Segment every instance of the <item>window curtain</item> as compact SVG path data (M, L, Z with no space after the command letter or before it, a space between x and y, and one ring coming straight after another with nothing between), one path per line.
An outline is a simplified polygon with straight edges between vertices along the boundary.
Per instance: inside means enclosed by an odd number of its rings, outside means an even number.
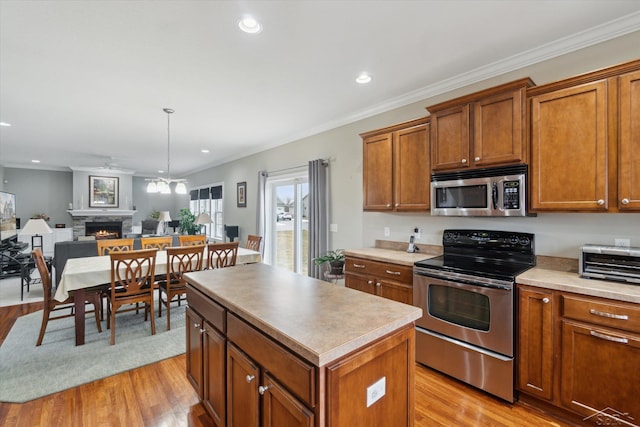
M308 168L309 172L309 246L308 275L318 279L323 279L322 274L322 267L315 264L314 259L325 254L328 249L328 242L329 238L328 231L329 227L328 222L328 190L327 173L328 163L322 159L318 159L309 162Z
M259 171L258 174L257 208L256 211L256 232L258 236L263 236L263 248L266 247L267 242L266 241L267 238L266 233L266 183L268 175L267 171Z

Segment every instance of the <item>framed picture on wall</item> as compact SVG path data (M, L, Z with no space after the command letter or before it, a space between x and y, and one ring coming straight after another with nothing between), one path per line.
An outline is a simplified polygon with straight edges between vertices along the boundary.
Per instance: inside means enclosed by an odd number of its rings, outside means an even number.
M119 177L89 176L89 208L117 208L119 205Z
M240 182L238 183L237 184L237 207L246 207L246 182Z

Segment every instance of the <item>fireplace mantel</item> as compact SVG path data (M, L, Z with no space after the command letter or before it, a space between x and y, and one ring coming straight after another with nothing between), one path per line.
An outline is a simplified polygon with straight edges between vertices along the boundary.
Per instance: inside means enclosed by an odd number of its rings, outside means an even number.
M131 217L138 211L134 210L105 209L85 209L83 210L79 209L74 210L66 210L72 217L86 217L109 216Z

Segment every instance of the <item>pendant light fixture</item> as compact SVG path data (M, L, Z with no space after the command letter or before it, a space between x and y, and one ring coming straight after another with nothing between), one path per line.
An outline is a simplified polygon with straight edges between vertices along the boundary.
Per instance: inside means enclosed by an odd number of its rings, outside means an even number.
M167 115L167 178L160 177L152 179L147 179L148 183L146 192L151 193L171 194L170 184L176 183L175 190L176 194L186 194L187 192L185 179L171 179L170 172L170 115L174 113L174 110L169 108L164 108L163 110Z

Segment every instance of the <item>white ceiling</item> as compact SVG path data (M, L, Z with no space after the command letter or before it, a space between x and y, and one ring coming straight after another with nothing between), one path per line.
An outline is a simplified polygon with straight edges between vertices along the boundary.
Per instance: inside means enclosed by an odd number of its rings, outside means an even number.
M139 176L154 176L167 165L167 119L163 107L176 109L171 118L171 176L178 177L419 100L585 46L640 30L640 0L564 0L294 1L40 1L0 0L0 121L11 123L12 127L0 127L0 164L9 167L34 167L30 160L41 159L38 168L67 170L71 167L109 166L133 171ZM244 14L253 14L265 27L259 35L248 35L238 30L237 20ZM374 77L369 85L356 85L354 78L365 69Z

